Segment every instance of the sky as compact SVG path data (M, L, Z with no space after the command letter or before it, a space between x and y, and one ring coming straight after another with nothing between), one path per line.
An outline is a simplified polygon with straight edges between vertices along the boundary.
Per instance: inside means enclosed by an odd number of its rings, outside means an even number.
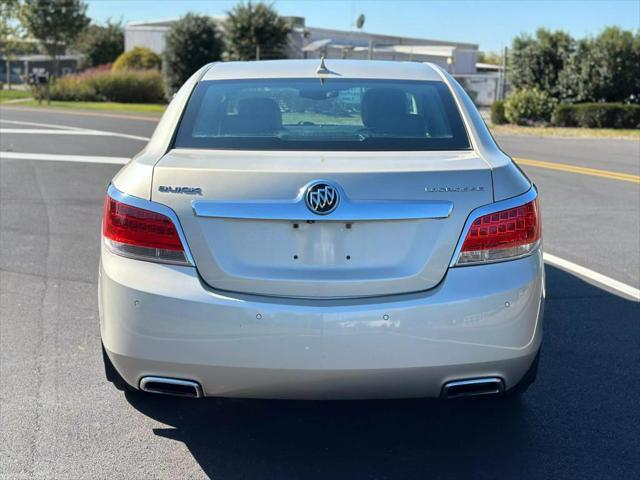
M640 0L476 0L277 0L272 2L280 15L303 16L309 26L349 30L354 28L355 20L359 14L364 14L366 18L363 30L374 33L408 36L433 39L477 43L483 51L498 51L511 44L513 37L521 33L534 33L537 28L562 29L577 38L598 34L604 27L612 25L635 31L640 30ZM87 14L100 24L109 18L122 19L125 23L176 18L190 12L219 16L223 15L235 5L237 1L149 0L86 0L89 6Z

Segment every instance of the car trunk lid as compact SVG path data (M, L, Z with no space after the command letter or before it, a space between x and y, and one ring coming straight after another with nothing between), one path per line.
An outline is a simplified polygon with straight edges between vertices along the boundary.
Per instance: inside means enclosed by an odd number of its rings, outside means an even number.
M169 152L154 168L152 200L171 206L179 218L200 275L207 284L216 289L252 294L310 298L333 298L387 295L427 290L437 285L445 275L464 224L471 210L492 202L491 170L473 151L441 152L308 152L237 151L177 149ZM313 213L306 204L304 187L322 181L336 188L340 197L338 207L326 216Z

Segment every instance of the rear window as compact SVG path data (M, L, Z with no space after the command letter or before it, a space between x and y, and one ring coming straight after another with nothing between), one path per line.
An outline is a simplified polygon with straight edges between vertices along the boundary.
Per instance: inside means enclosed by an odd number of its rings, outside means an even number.
M441 82L389 80L343 79L327 79L305 78L297 79L214 80L199 83L189 101L177 132L174 147L191 148L264 150L465 150L471 147L455 102L447 86Z

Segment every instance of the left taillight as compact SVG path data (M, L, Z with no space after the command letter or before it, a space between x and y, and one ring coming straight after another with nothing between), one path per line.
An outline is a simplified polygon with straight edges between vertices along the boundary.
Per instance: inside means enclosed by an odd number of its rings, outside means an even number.
M122 256L149 261L185 265L189 265L185 249L175 224L169 217L160 213L130 205L119 201L107 195L104 202L103 233L105 244L112 252Z

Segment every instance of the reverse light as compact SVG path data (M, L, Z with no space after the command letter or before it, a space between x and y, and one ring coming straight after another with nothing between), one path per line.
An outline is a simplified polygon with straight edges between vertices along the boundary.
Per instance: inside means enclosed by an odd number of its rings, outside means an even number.
M175 224L168 216L121 202L107 195L104 202L103 235L106 246L114 253L123 256L142 260L183 265L189 265L183 244Z
M464 265L493 262L521 257L527 255L535 250L539 244L541 237L541 226L538 203L536 199L519 206L480 216L473 221L468 231L458 257L456 265Z

